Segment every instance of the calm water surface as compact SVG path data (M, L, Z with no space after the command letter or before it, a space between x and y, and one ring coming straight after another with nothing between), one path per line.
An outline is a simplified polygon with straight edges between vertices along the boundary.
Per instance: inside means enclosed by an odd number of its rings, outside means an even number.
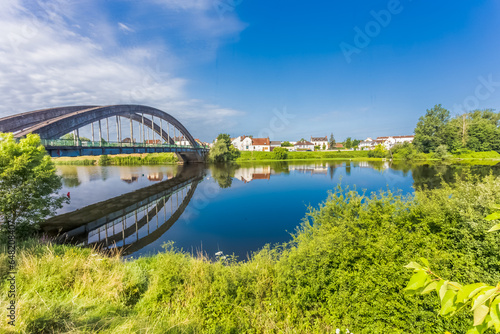
M84 208L75 214L84 219L90 211L101 213L104 218L93 220L78 237L81 244L100 243L108 247L122 247L127 255L142 256L161 252L164 242L174 241L176 247L192 252L202 251L211 256L220 250L225 254L235 254L240 259L246 259L248 254L261 248L266 244L273 244L288 241L308 210L308 206L316 207L327 198L329 192L340 183L368 193L381 190L399 191L403 194L412 193L415 187L426 185L430 187L438 186L442 177L449 180L456 173L467 167L458 166L398 165L387 162L337 162L250 164L198 167L194 170L189 166L106 166L58 166L58 172L63 178L63 193L70 193L71 202L59 211L58 215ZM473 172L484 174L491 172L499 174L499 168L490 166L474 166ZM100 202L112 199L105 207L112 210L102 209ZM80 233L81 229L71 235Z

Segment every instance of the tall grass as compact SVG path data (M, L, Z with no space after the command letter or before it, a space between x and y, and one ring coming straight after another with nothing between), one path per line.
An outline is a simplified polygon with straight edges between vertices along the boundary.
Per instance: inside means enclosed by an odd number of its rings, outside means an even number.
M462 333L470 321L466 315L448 320L435 314L438 306L435 296L406 296L402 291L411 274L402 266L422 255L434 263L436 271L446 277L466 283L481 281L495 284L500 278L500 235L485 232L491 224L483 219L492 204L500 202L500 178L489 176L484 178L465 176L449 185L444 184L438 189L417 191L414 196L402 196L389 192L366 195L352 189L336 188L322 205L311 209L289 243L274 247L267 246L255 253L246 262L228 258L215 261L202 254L196 256L176 250L172 244L167 244L163 253L151 257L124 260L117 256L107 256L95 250L33 242L21 245L18 251L18 331L26 333L334 333L336 328L349 329L355 333L442 333L446 330L456 333ZM7 301L4 277L0 297L0 309L5 310ZM5 249L0 256L0 276L5 275ZM3 320L0 324L0 332L13 333L13 329Z
M176 164L179 160L175 154L171 153L150 153L146 154L122 155L111 156L105 155L93 157L89 159L80 157L72 158L67 157L63 158L55 158L53 160L56 165L115 165L119 166L126 165L151 165L172 164Z

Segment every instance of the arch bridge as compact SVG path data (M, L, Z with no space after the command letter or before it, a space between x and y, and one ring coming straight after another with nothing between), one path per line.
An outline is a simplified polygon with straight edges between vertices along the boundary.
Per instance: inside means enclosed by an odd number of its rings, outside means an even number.
M183 125L170 114L155 108L139 105L111 105L107 106L70 106L37 110L0 118L0 132L12 132L16 138L21 138L30 133L39 134L43 144L52 157L92 155L108 155L138 153L173 152L184 162L202 162L208 152L208 148L200 145ZM90 125L90 138L80 137L81 129Z

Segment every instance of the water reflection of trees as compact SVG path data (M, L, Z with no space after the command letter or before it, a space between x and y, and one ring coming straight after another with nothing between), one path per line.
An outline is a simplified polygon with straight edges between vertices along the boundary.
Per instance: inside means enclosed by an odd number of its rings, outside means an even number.
M59 166L58 169L62 178L62 182L64 187L70 188L74 188L79 186L81 183L80 179L79 181L77 170L75 166Z
M464 165L434 164L402 163L397 162L391 165L391 169L407 172L411 170L415 189L423 189L421 188L433 189L441 187L442 182L450 183L455 181L456 178L462 178L468 175L484 177L491 173L494 175L500 175L500 166L476 165Z
M228 164L211 164L210 167L211 174L214 179L218 184L220 188L227 188L231 187L233 178L235 174L235 172L240 166L234 163Z

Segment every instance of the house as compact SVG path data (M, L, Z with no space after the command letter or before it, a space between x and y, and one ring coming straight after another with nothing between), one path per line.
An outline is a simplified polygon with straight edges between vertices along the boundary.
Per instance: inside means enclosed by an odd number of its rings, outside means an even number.
M327 136L323 137L311 137L311 141L314 145L315 146L319 146L321 150L322 149L328 149L328 140Z
M302 151L313 151L314 149L314 144L308 141L304 140L300 140L294 144L294 146L297 151L301 150Z
M161 144L161 140L157 139L158 140L147 140L146 139L145 144Z
M383 136L381 137L377 137L374 141L372 138L368 138L360 143L359 148L362 149L374 149L378 144L383 145L386 149L390 149L397 144L402 144L406 142L411 143L413 142L414 136Z
M240 136L235 138L231 138L232 145L236 148L241 151L267 151L267 152L271 151L271 143L269 138L252 138L252 136Z
M267 152L271 151L270 142L269 138L252 138L252 143L253 151L267 151Z
M336 143L335 145L335 149L343 149L344 147L342 143Z
M126 139L125 137L122 141L122 143L133 143L131 142L135 143L135 139L133 140L131 140L128 136Z
M358 144L359 149L363 150L367 149L371 149L375 146L374 144L374 140L372 138L368 137L368 138L360 142L359 146Z
M251 136L238 136L240 137L232 138L231 139L232 145L236 148L241 151L248 151L252 150L251 148L252 144L252 140Z
M273 148L280 147L281 147L281 141L271 141L270 144L270 150L272 151L275 149Z
M191 143L183 136L176 136L178 137L173 137L173 139L175 143L175 145L182 146L191 146Z
M245 183L247 183L253 180L269 180L271 175L271 167L269 166L265 166L261 167L257 167L239 168L235 171L234 177L239 180L240 180Z

